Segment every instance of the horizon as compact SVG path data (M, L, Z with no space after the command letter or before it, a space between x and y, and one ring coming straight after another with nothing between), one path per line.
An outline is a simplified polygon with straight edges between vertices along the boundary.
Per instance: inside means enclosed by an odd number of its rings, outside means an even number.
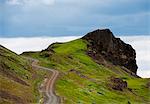
M5 38L1 38L0 36L0 44L14 52L18 54L21 54L22 52L31 51L40 51L47 48L50 44L57 42L66 42L74 40L83 37L81 36L62 36L60 37L21 37ZM139 68L138 67L137 74L140 76L144 78L149 78L150 74L150 64L149 66L150 60L150 46L144 44L150 44L150 36L122 36L118 38L120 38L126 43L132 45L132 47L136 50L137 64ZM117 36L116 36L117 38L119 37ZM12 44L13 43L15 44Z
M56 37L68 37L81 36L85 36L83 35L69 35L57 36L53 35L55 36L42 35L44 36L39 35L33 36L29 36L21 35L23 36L18 35L16 36L0 36L0 38L32 38L43 37L44 38L49 37L53 37L51 38ZM150 36L150 35L116 35L114 36L118 37L122 36L120 37L124 36L131 37L129 36L134 37L135 36L139 37L142 36L140 37L145 36ZM86 35L86 34L85 33L85 35Z
M20 35L12 36L8 36L0 35L0 38L34 38L43 37L44 38L49 37L47 38L52 37L52 38L55 37L53 38L58 37L78 37L86 35L87 34L75 35L59 35L61 36L57 35L37 35L36 33L36 36L30 36ZM120 37L124 37L122 36L129 37L137 37L135 36L139 37L148 36L149 38L150 34L145 35L147 34L143 35L136 35L130 34L126 35L128 34L124 35L126 34L118 35L113 34L114 36L119 38Z

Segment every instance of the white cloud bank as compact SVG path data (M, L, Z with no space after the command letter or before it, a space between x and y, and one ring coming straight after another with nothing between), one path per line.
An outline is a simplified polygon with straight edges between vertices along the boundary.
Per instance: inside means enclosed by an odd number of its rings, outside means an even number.
M146 77L150 78L150 36L124 36L120 38L125 41L127 43L132 45L132 46L136 51L137 60L138 68L137 74L142 77Z
M46 49L51 43L58 42L65 42L76 39L82 37L80 36L70 36L68 37L42 37L24 38L0 38L0 44L13 51L19 54L25 51L39 51L43 49ZM137 63L139 68L137 74L140 76L145 78L150 77L150 36L122 36L121 39L125 41L127 43L131 44L136 51L137 55Z
M79 36L70 36L66 37L40 37L24 38L0 38L0 44L13 51L17 53L17 54L21 54L22 52L29 51L41 51L42 49L46 49L49 45L55 42L67 42L81 37Z

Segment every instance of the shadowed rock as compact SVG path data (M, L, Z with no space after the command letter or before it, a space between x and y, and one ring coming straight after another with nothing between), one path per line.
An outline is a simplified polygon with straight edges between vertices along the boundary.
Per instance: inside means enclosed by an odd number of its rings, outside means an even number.
M110 82L109 87L110 87L115 90L124 91L122 90L127 88L127 82L122 80L123 79L112 77L110 80Z
M136 74L138 68L136 62L136 55L135 51L132 47L132 46L123 42L120 38L116 38L113 34L109 29L106 29L100 30L99 29L95 31L89 33L83 37L82 38L82 39L87 40L89 44L87 45L88 49L88 55L92 57L97 62L101 64L104 64L106 62L110 62L115 65L118 65L123 66L130 70L132 72Z

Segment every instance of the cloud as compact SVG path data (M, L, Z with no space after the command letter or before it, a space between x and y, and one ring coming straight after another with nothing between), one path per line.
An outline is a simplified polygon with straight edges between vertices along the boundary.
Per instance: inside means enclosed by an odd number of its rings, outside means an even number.
M12 5L22 5L20 6L24 5L31 6L40 5L44 5L42 4L47 5L51 5L55 3L55 0L7 0L7 2L5 3Z
M54 36L54 35L58 36L71 35L81 35L87 32L97 28L108 28L112 29L115 34L140 34L149 35L150 25L149 27L150 21L148 17L150 16L150 12L148 0L92 0L38 0L4 0L8 2L6 3L2 3L0 7L0 13L0 19L1 17L0 22L2 24L1 22L3 19L3 24L4 25L0 25L0 37L7 37L11 36L12 37L21 35L26 37L35 35L33 36ZM6 8L1 8L4 7Z
M58 42L65 42L76 39L80 38L82 36L70 36L68 37L42 37L24 38L0 38L0 44L15 52L19 54L25 51L41 51L42 49L46 49L51 43ZM137 74L142 77L147 78L145 77L150 77L150 53L150 36L122 36L121 39L125 41L127 43L131 44L136 51L137 55L137 63L139 68L138 69Z
M0 38L0 44L17 53L18 54L20 54L25 51L41 51L42 49L46 49L49 45L55 42L65 42L79 38L81 37L79 36L71 36L67 37L35 37L31 38L33 37L29 38Z
M120 38L126 42L126 43L131 44L136 51L137 60L138 68L139 66L137 73L139 76L146 77L150 77L150 53L149 55L150 51L150 44L149 46L150 42L150 36L123 36Z
M22 3L17 0L9 0L5 3L7 3L11 5L20 5Z

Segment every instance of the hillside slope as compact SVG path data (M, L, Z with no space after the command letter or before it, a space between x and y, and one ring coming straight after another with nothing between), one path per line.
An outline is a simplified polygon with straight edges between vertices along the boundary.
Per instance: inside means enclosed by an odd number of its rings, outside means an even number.
M47 67L59 70L61 74L56 84L56 92L61 98L62 103L67 104L149 104L150 102L149 95L150 97L150 89L149 91L150 83L150 79L145 79L139 78L136 74L136 69L137 69L135 61L134 62L133 66L134 64L135 66L133 70L132 67L122 67L123 64L115 63L115 65L112 61L112 59L103 61L107 63L107 64L103 63L99 63L99 60L96 59L96 60L87 53L89 50L89 46L90 42L85 39L78 39L73 41L65 43L57 43L50 45L47 49L40 52L27 52L22 54L29 57L32 57L39 60L41 66ZM135 56L132 57L131 60L134 60ZM124 60L121 62L123 63L126 61ZM131 63L130 66L132 66ZM95 54L97 53L96 51Z
M32 69L31 64L31 62L20 56L0 45L0 104L23 104L36 103L39 101L40 95L38 89L39 85L44 78L47 72L45 71L40 70Z

